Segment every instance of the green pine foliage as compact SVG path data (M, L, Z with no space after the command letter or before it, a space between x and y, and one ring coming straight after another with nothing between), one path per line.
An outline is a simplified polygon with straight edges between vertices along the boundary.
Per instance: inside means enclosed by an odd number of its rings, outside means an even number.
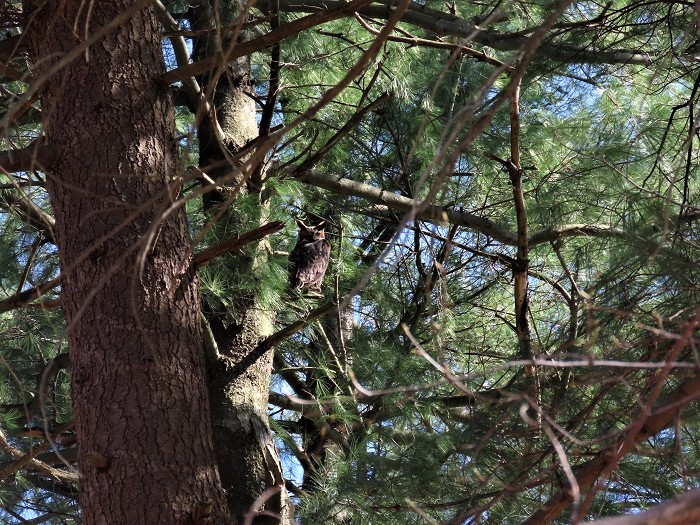
M264 157L269 166L260 192L240 192L217 225L202 205L200 184L188 170L198 159L195 115L181 107L176 114L187 214L195 253L225 241L226 220L236 223L239 235L273 220L286 223L281 232L226 255L199 271L204 303L211 312L231 312L243 305L274 312L278 331L300 321L300 328L277 344L269 410L299 523L352 525L454 523L521 524L572 481L566 476L620 441L643 413L640 407L652 397L662 364L699 306L697 72L684 51L696 45L694 9L680 3L572 3L543 44L578 53L542 51L525 70L520 95L520 149L529 236L527 317L533 356L539 359L536 379L525 375L516 328L513 275L517 244L500 241L483 228L425 216L404 221L406 210L366 199L357 192L323 188L304 181L305 169L371 186L382 191L486 219L494 229L517 232L510 173L494 157L507 161L511 155L510 118L507 100L480 133L470 136L513 77L493 74L494 66L444 48L454 38L405 22L395 34L407 41L388 41L347 89L279 141ZM698 406L690 402L662 430L638 442L607 475L582 517L586 519L640 512L699 485ZM343 79L375 38L350 17L304 31L281 42L283 64L273 126L289 125ZM37 394L37 376L50 359L66 351L61 312L36 306L0 312L0 429L10 445L27 452L30 443L19 431L31 423L43 424L43 415L24 422L21 406ZM58 275L57 254L14 209L0 207L0 300ZM530 34L556 6L547 1L505 6L487 23L479 3L455 2L453 15L443 3L427 1L424 8L442 11L444 24L456 17L508 35L469 44L495 60L512 61L521 56L507 43ZM295 216L315 223L325 218L332 251L321 298L289 291L287 256L296 243ZM53 512L47 523L75 522L75 501L63 485L47 489L50 477L23 470L0 482L0 503L21 517ZM695 342L681 349L652 409L696 374ZM71 418L69 370L62 370L48 384L47 417L59 423ZM2 175L3 192L31 180L40 187L26 191L34 204L49 212L43 175ZM270 69L268 49L252 56L259 111L266 98ZM36 122L18 120L3 148L24 146L39 133ZM644 64L601 56L618 49L660 58ZM334 305L343 299L350 321L344 332ZM579 506L567 507L553 523L570 523ZM564 228L573 229L535 244L536 235ZM26 84L3 81L5 89L20 96ZM376 13L363 19L377 29L385 21ZM281 24L300 18L300 13L281 12ZM11 461L9 449L1 448L0 463ZM387 100L367 112L366 107L386 94ZM268 19L252 21L266 32ZM41 301L58 298L58 288ZM591 58L591 45L602 55Z

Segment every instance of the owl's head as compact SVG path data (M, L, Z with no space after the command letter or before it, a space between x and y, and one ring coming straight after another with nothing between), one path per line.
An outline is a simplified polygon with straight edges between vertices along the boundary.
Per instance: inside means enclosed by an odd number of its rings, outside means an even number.
M325 220L321 222L315 226L308 225L298 218L297 217L296 222L299 228L299 241L312 242L325 239L325 232L324 230L326 222Z

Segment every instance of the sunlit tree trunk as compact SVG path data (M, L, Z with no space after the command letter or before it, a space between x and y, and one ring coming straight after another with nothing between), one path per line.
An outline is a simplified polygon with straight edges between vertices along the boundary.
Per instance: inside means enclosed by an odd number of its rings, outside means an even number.
M80 504L85 524L229 523L214 456L200 321L200 297L196 276L190 262L190 241L183 211L171 207L178 191L176 145L172 102L167 90L157 82L164 69L158 27L152 10L129 0L97 0L90 2L48 0L34 10L27 2L27 36L37 82L47 75L41 91L44 131L55 160L47 168L47 186L56 217L56 230L63 276L61 297L72 364L73 411L79 446ZM113 27L89 46L85 44L111 23ZM69 55L79 45L85 51Z

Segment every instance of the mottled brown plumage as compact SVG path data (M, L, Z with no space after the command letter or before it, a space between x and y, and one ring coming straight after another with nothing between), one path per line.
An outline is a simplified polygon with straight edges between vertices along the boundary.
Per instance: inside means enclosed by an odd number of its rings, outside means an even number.
M289 257L290 265L290 284L292 289L299 290L307 289L320 293L323 279L328 266L330 251L330 245L325 238L325 220L315 226L309 226L299 219L296 220L299 230L297 242Z

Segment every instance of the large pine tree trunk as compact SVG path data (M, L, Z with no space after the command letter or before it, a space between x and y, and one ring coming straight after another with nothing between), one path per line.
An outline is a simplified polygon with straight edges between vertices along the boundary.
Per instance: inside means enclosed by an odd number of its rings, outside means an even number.
M139 9L129 16L122 16L135 2L128 0L48 0L34 11L26 1L27 24L26 31L36 79L49 72L41 96L45 135L56 159L47 169L48 189L56 217L56 230L63 276L61 297L66 319L73 373L72 385L75 426L79 443L80 503L85 524L168 524L191 523L193 518L205 518L211 505L213 523L229 522L214 457L200 322L200 298L196 276L190 264L190 244L184 213L170 208L177 190L177 156L172 103L167 91L157 81L164 68L157 24L151 8ZM52 74L50 69L92 35L121 16L118 25L104 37Z

